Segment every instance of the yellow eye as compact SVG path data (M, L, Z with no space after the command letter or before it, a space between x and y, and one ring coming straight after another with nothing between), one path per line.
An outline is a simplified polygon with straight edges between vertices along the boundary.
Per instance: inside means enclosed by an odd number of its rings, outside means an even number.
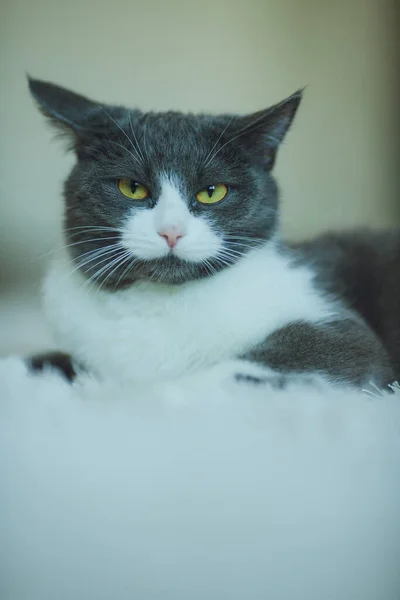
M133 180L126 178L118 179L117 183L119 191L125 196L131 199L136 200L142 200L146 199L149 195L149 190L143 185Z
M228 187L224 184L218 184L216 185L212 185L198 192L196 195L197 200L201 203L206 204L213 204L219 202L226 197L228 191Z

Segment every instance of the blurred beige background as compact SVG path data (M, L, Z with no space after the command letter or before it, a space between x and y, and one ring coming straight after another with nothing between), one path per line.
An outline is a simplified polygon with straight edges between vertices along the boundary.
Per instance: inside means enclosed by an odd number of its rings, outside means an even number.
M397 123L398 27L393 0L141 0L34 0L1 0L0 15L0 354L30 352L52 343L40 312L38 290L47 259L39 257L60 245L61 183L72 163L35 108L27 90L25 73L55 82L103 101L116 102L147 109L177 109L197 111L254 111L280 100L300 87L308 85L301 110L281 154L276 171L282 190L284 232L292 238L304 237L328 228L370 225L381 227L400 224L400 200L398 194L398 141L393 123Z

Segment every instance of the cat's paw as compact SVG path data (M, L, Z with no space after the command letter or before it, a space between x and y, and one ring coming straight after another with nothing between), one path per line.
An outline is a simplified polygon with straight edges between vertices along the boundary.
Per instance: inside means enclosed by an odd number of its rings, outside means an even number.
M247 360L239 359L230 360L224 361L212 368L210 372L214 373L215 377L220 379L221 381L232 382L241 384L260 385L269 383L280 377L280 375L270 368ZM277 384L275 387L279 387Z
M277 374L271 375L260 376L256 376L252 374L244 373L236 373L234 377L236 382L242 383L253 385L269 385L276 389L283 389L286 385L288 378L282 375Z
M298 384L303 385L312 385L317 379L311 375L301 374L290 374L273 372L263 375L257 375L245 373L239 373L235 374L235 380L239 383L261 386L268 386L274 389L285 389L290 385Z
M71 383L76 377L77 373L71 356L65 353L57 351L56 351L35 355L27 359L28 368L35 373L50 370L55 370Z
M326 386L328 382L324 378L320 373L314 372L284 372L270 368L268 366L242 359L229 361L226 368L233 371L233 378L235 382L242 385L261 386L269 387L276 390L281 390L293 385L308 386Z

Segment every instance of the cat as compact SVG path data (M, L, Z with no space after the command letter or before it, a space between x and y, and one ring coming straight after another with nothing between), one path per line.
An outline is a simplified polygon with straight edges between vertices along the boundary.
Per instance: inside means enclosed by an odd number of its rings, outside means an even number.
M99 377L110 376L123 380L166 380L217 368L236 384L266 384L281 388L294 381L310 381L321 378L338 385L362 386L370 382L383 387L400 377L400 232L331 234L302 244L284 244L279 231L279 191L272 173L280 145L291 126L303 94L300 90L276 105L251 115L195 115L176 112L154 113L101 104L54 84L29 78L29 88L41 111L67 138L77 160L64 186L64 230L66 246L54 259L44 285L44 306L64 351L37 355L28 361L36 373L50 364L72 381L81 368Z

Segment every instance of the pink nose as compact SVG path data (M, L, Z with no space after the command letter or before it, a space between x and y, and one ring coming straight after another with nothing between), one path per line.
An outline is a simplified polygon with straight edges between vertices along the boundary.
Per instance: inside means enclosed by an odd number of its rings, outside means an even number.
M170 230L161 232L158 232L160 236L164 238L171 249L173 249L176 245L179 239L183 237L183 234L180 233L176 231Z

